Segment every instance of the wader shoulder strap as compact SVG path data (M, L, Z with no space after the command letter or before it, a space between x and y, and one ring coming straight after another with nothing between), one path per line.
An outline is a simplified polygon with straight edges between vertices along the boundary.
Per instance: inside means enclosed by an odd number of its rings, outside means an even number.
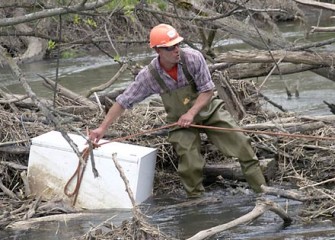
M196 89L196 85L194 79L188 70L185 59L184 53L181 49L180 51L180 54L182 69L185 76L188 82L192 87L195 91ZM170 91L168 87L166 85L164 81L161 77L156 69L151 62L148 66L149 70L152 75L156 80L165 93Z
M187 65L185 59L184 53L181 49L180 51L180 54L182 66L183 72L189 84L192 85L193 88L196 89L196 85L195 84L194 79L188 70Z
M169 91L169 90L164 81L161 77L158 72L152 64L151 62L148 66L149 70L151 74L156 80L161 88L162 88L164 93L170 92Z

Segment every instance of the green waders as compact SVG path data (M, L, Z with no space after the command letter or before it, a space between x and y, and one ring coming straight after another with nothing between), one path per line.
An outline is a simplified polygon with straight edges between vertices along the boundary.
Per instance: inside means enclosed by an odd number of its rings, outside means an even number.
M200 130L195 128L181 128L177 127L169 132L169 139L179 157L178 172L182 183L189 197L201 195L204 191L203 182L203 170L205 162L200 152L201 141L200 136ZM229 132L205 129L203 130L216 147L225 155L238 158L241 166L242 171L250 187L256 192L261 192L260 186L266 183L257 158L251 146L249 137L239 132ZM164 106L167 113L167 119L170 123L178 121L179 117L185 113L192 107L194 102L198 95L195 89L195 85L192 80L188 80L191 85L171 91L168 91L167 87L153 66L149 65L149 69L164 91L161 95ZM210 126L226 128L236 128L237 126L229 113L222 108L223 102L222 100L214 98L209 105L204 108L194 119L196 124L206 125Z

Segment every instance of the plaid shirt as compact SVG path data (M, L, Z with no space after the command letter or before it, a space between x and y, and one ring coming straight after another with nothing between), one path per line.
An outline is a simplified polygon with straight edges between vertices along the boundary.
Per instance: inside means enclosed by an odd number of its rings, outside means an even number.
M158 83L151 74L147 66L140 71L133 82L129 85L125 91L116 98L116 100L123 108L128 109L132 108L134 104L141 102L143 100L149 96L155 94L160 94L162 90ZM183 48L182 51L184 52L185 60L188 70L193 77L196 85L197 90L199 93L208 91L214 89L214 84L211 77L208 67L204 58L200 52L196 50L189 48ZM178 65L178 77L177 81L173 80L162 68L159 63L158 56L151 61L151 62L158 71L161 77L164 81L166 85L170 90L174 90L184 86L188 85L187 79L183 73L182 66L180 62Z

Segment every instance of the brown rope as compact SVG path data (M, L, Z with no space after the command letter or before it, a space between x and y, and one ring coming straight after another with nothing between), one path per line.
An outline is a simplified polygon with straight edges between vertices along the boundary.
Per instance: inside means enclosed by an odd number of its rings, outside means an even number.
M84 161L84 165L80 160L78 163L77 169L75 171L64 187L64 192L69 198L74 196L73 205L74 206L76 202L79 192L80 187L83 177L83 176L90 153L89 147L86 147L82 153L82 157ZM209 126L195 124L191 124L190 127L197 128L216 130L235 132L240 132L258 134L264 134L268 135L285 137L296 138L302 138L322 140L335 140L335 137L329 137L315 136L300 134L294 134L278 132L263 131L249 130L237 128L228 128ZM112 142L120 142L127 139L137 137L145 134L149 134L164 129L173 127L178 126L177 122L169 124L156 128L149 130L144 131L134 134L118 138L113 139L100 144L93 144L93 147L96 148L102 145ZM76 178L76 184L74 189L71 193L68 190L70 183L75 180Z
M294 138L304 138L309 139L328 140L335 140L335 137L326 137L309 135L299 134L294 134L279 132L261 131L253 130L249 130L237 128L227 128L210 126L200 125L195 124L191 124L190 126L196 128L210 129L217 130L229 131L240 132L258 134L263 134L267 135L278 136Z
M87 164L89 153L89 147L86 147L83 151L81 156L84 161L84 163L82 163L79 159L77 167L75 171L71 177L66 184L64 188L64 194L69 197L74 197L72 205L74 206L76 203L79 192L79 190L83 177L84 172ZM74 190L71 192L68 191L70 183L72 183L76 178L76 184Z
M127 139L132 138L136 138L134 137L140 136L142 135L151 133L156 132L163 129L170 128L175 126L179 126L178 125L176 121L175 123L169 124L156 128L149 130L144 131L134 134L118 138L115 138L109 141L105 142L101 144L99 144L99 146L112 142L120 142Z

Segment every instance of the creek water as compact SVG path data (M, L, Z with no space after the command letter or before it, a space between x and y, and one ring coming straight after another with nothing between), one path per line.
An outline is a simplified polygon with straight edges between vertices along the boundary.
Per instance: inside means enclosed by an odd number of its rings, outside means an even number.
M287 110L297 113L299 115L321 115L330 114L329 108L323 101L334 103L335 99L334 96L335 82L309 71L281 76L270 76L260 92ZM106 56L97 55L99 56L90 56L80 57L73 59L61 59L59 69L59 83L75 92L83 94L91 88L106 82L116 73L119 68L118 64ZM54 95L50 90L43 86L42 80L37 74L54 79L56 72L56 60L45 60L47 61L35 62L21 66L24 73L33 90L38 96L50 98ZM18 81L14 79L8 69L2 67L0 75L0 87L6 87L11 93L24 94L24 90ZM147 48L141 49L133 49L131 53L128 53L128 60L134 61L143 65L149 62L155 54L153 51ZM220 42L217 51L227 51L233 49L238 49L246 47L240 41L232 39L228 41ZM109 88L104 91L110 91L127 86L129 82L133 80L133 76L129 73L125 73ZM283 32L287 38L299 38L303 33L292 27L295 25L287 25L285 29L289 32ZM298 98L293 97L289 99L287 96L284 81L292 90L298 84L299 94ZM256 84L261 84L265 77L254 79ZM269 104L265 103L264 107L268 107L275 111L279 111ZM319 39L315 36L313 40L321 40L327 36L320 35ZM327 46L328 51L334 51L335 46Z
M228 195L224 190L215 190L207 193L207 197L214 197L220 201L197 206L178 208L172 208L168 206L186 201L184 197L168 196L157 196L150 199L142 205L143 212L149 216L149 221L157 226L164 232L178 239L184 239L197 233L198 231L231 221L249 212L255 206L256 196L252 194L239 194L235 196ZM283 76L283 80L276 76L270 77L263 88L262 93L285 108L298 114L311 115L321 115L330 114L329 110L323 101L334 103L335 99L334 95L335 83L311 72L305 72ZM319 222L312 222L304 225L295 220L291 226L283 227L281 219L275 214L271 212L267 212L255 221L247 225L240 226L216 236L210 239L283 239L288 240L313 239L317 240L335 239L335 226L332 221ZM108 219L115 224L120 224L123 220L128 219L132 216L131 211L117 209L105 211L97 211L73 220L56 222L52 221L34 225L32 229L23 229L17 228L0 231L0 239L43 239L47 240L62 239L69 239L83 235L92 227ZM59 77L60 84L78 93L83 93L93 87L108 81L118 69L119 65L106 56L86 56L73 59L64 59L60 60ZM54 59L22 65L21 67L34 92L41 97L52 97L52 93L42 85L42 80L37 73L55 80L56 64ZM24 92L20 85L12 76L9 69L1 68L0 79L0 86L20 95ZM269 197L287 210L290 216L297 217L301 206L300 202L273 197ZM154 56L152 50L145 49L134 49L128 55L130 60L145 64ZM299 98L288 99L284 87L283 81L284 79L290 87L299 82ZM287 24L283 27L286 37L299 38L303 33L293 25ZM236 48L243 48L243 44L235 39L228 42L221 42L218 49L224 51ZM111 88L124 88L133 78L130 74L123 74L120 79ZM319 39L323 38L325 34L319 34ZM255 79L255 81L261 83L263 79ZM328 50L334 50L332 46ZM267 103L265 107L271 107Z
M206 203L181 207L174 207L191 200L182 197L172 196L167 196L153 197L141 205L142 212L148 216L148 222L158 227L160 231L176 239L185 239L190 237L203 230L226 223L246 214L254 208L257 197L253 194L242 194L230 195L223 190L216 190L206 193ZM265 213L260 217L248 224L244 224L215 235L208 239L220 239L239 240L243 239L254 240L268 240L272 239L283 240L299 240L303 239L318 240L335 239L335 224L331 221L320 221L303 224L299 222L298 216L301 205L300 202L269 196L267 199L274 201L285 209L294 220L290 226L284 226L282 219L274 213L269 211ZM104 222L116 225L120 225L122 221L131 219L132 215L130 210L111 209L109 210L89 212L79 218L71 220L63 220L59 217L59 221L46 221L29 225L22 228L17 226L13 229L7 229L0 232L0 239L4 240L21 239L61 240L70 239L77 239L85 234L94 227Z

